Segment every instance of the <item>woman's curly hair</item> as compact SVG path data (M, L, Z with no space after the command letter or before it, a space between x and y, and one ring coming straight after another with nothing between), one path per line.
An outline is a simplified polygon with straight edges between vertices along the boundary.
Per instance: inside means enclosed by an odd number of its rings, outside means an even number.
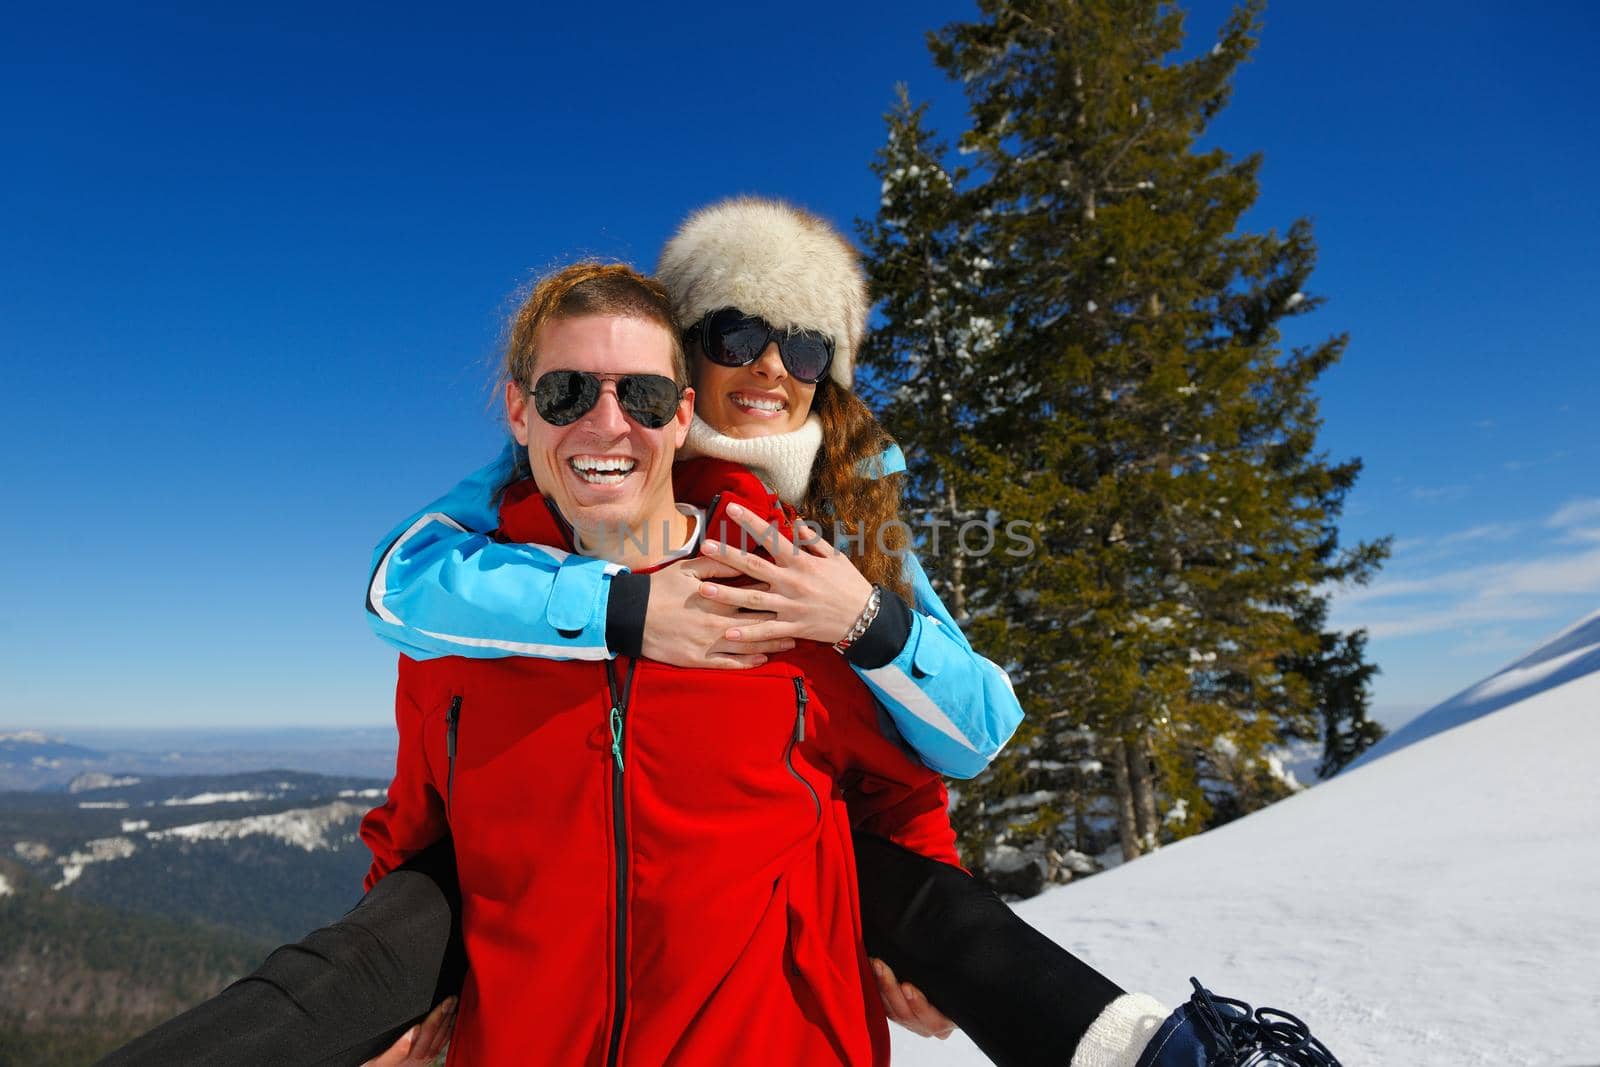
M899 515L903 474L882 475L881 454L894 443L866 405L854 392L826 379L818 385L811 407L822 423L823 441L800 511L802 518L821 524L826 534L831 524L834 544L843 546L861 574L871 582L892 590L909 601L912 594L903 569L903 553L908 549L909 529Z

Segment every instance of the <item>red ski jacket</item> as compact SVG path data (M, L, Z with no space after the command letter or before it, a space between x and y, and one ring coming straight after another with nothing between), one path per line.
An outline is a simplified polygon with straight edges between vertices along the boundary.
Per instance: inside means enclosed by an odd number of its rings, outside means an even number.
M951 864L958 863L940 778L884 736L873 699L842 658L826 646L807 642L749 671L683 670L647 660L557 661L527 658L400 660L397 708L399 755L387 803L367 815L360 832L375 856L367 886L444 834L453 834L463 897L463 931L470 965L451 1046L450 1067L760 1064L764 1067L887 1064L888 1031L863 943L850 829L859 826ZM744 468L709 460L677 465L677 499L707 507L706 534L738 545L738 527L724 517L732 500L787 526L793 516ZM566 526L527 481L508 489L500 509L506 540L571 545Z

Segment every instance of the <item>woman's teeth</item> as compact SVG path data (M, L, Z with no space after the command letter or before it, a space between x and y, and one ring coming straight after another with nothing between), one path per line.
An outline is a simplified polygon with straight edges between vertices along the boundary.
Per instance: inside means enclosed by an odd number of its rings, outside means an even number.
M603 485L618 485L635 469L636 461L630 458L616 457L577 457L569 460L569 466L580 479L590 484Z
M784 400L751 397L740 394L734 394L732 398L734 403L739 407L752 410L770 412L780 412L786 409L787 405Z

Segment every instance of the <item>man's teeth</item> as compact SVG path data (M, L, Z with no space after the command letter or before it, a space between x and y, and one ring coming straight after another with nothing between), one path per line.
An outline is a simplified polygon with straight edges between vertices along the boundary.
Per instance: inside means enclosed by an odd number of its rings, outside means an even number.
M786 410L787 404L782 400L751 397L740 394L736 394L733 399L739 406L758 410L776 412Z
M619 484L629 475L636 465L636 461L630 458L620 457L577 457L569 461L570 466L581 479L592 484Z

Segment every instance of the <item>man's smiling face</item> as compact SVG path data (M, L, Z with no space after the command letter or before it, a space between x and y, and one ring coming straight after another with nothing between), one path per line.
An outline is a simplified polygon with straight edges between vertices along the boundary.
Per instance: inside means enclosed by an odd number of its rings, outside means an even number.
M614 376L633 374L673 375L673 338L663 326L641 318L609 315L588 315L550 320L540 328L537 362L528 389L545 373L558 370L587 371L603 378L600 398L591 410L566 426L554 426L542 419L523 383L508 383L506 401L513 436L527 449L531 471L541 492L550 497L586 543L615 544L620 530L647 530L653 537L677 516L671 481L673 460L687 433L693 411L693 391L686 389L670 422L658 429L648 429L625 413L619 404Z

